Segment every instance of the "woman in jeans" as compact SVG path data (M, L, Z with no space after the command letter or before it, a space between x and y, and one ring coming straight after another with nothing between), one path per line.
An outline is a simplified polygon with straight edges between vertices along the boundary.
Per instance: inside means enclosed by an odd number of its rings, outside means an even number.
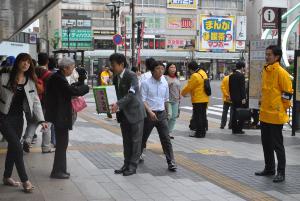
M37 78L34 72L34 67L30 55L21 52L17 57L13 67L10 72L0 74L0 130L8 144L3 181L4 185L18 187L20 183L11 178L14 164L15 165L25 192L29 193L33 191L33 187L27 176L23 159L23 150L20 141L23 129L23 114L24 112L28 113L38 121L45 130L47 128L47 124L44 120L42 109L36 88Z
M165 76L169 86L169 93L168 112L168 119L169 132L170 134L173 132L175 126L176 120L179 114L180 93L180 82L178 78L176 66L174 63L168 63L165 72ZM171 134L170 137L171 139L175 139L174 138Z
M73 124L73 111L71 101L72 97L77 96L82 96L89 92L89 87L83 83L86 77L82 78L80 74L77 82L70 85L67 80L67 77L71 75L75 67L75 62L72 58L65 57L60 60L58 65L59 69L57 72L52 75L48 81L46 88L47 93L45 97L46 109L45 115L48 122L52 122L54 125L56 141L56 147L53 167L50 178L61 179L67 179L70 177L70 173L67 172L67 166L66 151L68 146L69 138L69 130L72 130Z

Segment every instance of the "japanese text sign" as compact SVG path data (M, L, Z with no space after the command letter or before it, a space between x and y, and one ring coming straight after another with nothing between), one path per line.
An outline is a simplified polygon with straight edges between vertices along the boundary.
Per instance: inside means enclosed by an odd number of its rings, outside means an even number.
M235 16L217 16L201 15L200 18L200 51L223 50L231 51L231 52L235 51L235 34L234 30L235 20Z
M167 49L172 50L185 50L190 49L195 47L195 40L190 38L168 38L167 41Z
M179 17L181 16L168 16L167 21L167 25L168 29L188 30L196 30L196 18L191 16L185 16Z
M197 0L167 0L167 8L180 9L197 9Z

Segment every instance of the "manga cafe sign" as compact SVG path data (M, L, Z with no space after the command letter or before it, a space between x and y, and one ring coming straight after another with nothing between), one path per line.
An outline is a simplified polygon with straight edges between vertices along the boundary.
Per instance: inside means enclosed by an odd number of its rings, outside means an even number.
M200 51L211 51L226 50L232 52L236 51L235 50L235 34L234 30L235 20L235 16L219 16L201 15L200 18Z

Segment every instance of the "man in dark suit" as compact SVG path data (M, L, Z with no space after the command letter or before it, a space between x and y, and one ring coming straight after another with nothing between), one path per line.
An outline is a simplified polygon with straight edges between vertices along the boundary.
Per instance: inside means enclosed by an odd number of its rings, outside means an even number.
M245 66L245 62L238 62L237 64L236 62L236 67L233 71L233 72L229 77L229 86L230 98L232 102L232 112L233 110L232 119L232 133L235 134L244 134L244 131L242 131L243 125L243 120L238 120L237 118L237 114L236 109L238 108L242 108L245 106L246 102L245 82L245 78L243 72L242 74L242 70Z
M109 59L111 63L112 69L115 75L113 81L114 86L115 84L118 101L112 105L112 113L117 112L117 118L121 128L123 138L124 160L124 164L122 168L118 170L115 170L115 174L123 174L124 176L128 176L136 173L137 166L141 152L141 147L143 132L144 119L146 115L145 109L140 95L139 89L139 85L137 77L135 73L127 69L127 65L126 58L123 54L116 53L111 55Z

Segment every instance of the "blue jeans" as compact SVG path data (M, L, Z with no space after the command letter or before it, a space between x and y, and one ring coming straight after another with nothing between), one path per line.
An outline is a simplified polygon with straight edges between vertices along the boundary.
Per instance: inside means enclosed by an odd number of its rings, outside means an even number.
M174 129L176 121L176 119L178 116L179 107L179 103L177 102L169 102L168 105L168 119L169 133L172 133Z

